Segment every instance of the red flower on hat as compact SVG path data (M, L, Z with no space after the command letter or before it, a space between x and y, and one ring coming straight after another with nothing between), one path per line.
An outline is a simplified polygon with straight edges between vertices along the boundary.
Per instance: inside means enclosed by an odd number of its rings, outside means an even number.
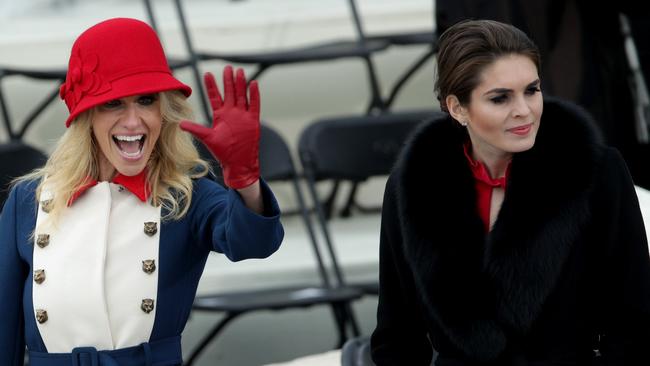
M87 54L83 60L79 51L76 54L71 56L65 83L60 86L60 97L64 99L71 112L85 95L95 96L111 90L110 84L103 79L96 71L99 61L97 54Z

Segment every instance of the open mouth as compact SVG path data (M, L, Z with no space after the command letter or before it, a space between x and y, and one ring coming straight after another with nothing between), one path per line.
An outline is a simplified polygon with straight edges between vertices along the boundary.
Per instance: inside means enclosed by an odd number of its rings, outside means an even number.
M118 150L125 158L130 159L137 159L141 157L145 140L147 135L141 134L139 135L112 135L113 140L118 148Z

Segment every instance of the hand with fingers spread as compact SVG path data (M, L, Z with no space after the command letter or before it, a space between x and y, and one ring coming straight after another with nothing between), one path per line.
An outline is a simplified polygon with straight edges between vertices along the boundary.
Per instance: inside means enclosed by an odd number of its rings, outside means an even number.
M248 97L245 75L243 69L238 69L235 74L231 66L226 66L223 72L224 94L223 100L214 77L211 73L205 73L204 81L213 112L213 123L211 128L187 121L181 122L180 128L191 133L203 142L221 164L226 185L235 189L241 189L249 186L259 180L259 147L260 125L260 99L258 86L256 81L252 81L248 86Z

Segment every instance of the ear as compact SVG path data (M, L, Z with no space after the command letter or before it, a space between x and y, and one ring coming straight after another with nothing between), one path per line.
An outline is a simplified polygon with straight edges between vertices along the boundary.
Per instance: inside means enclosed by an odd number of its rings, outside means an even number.
M447 96L445 100L448 110L451 116L457 121L462 124L466 124L468 118L467 114L467 109L463 106L461 104L459 100L456 96L452 94Z

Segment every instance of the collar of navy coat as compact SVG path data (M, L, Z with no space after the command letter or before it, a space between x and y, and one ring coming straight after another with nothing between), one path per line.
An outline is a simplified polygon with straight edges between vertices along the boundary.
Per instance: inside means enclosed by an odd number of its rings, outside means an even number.
M118 172L111 182L118 184L125 188L135 195L141 202L146 202L149 198L151 191L147 182L147 169L145 168L138 174L134 176L125 176ZM93 178L88 177L85 182L74 192L67 205L70 206L89 189L97 185L99 182Z
M574 241L589 218L588 198L599 154L600 137L590 117L577 106L546 97L542 119L534 147L513 157L507 191L501 210L490 234L486 235L481 220L476 212L476 197L473 177L462 150L468 134L449 117L425 123L415 132L401 156L395 173L398 209L403 236L403 248L426 308L453 343L467 354L479 359L492 359L505 349L508 334L523 334L531 327L557 280ZM433 171L434 179L425 179Z

